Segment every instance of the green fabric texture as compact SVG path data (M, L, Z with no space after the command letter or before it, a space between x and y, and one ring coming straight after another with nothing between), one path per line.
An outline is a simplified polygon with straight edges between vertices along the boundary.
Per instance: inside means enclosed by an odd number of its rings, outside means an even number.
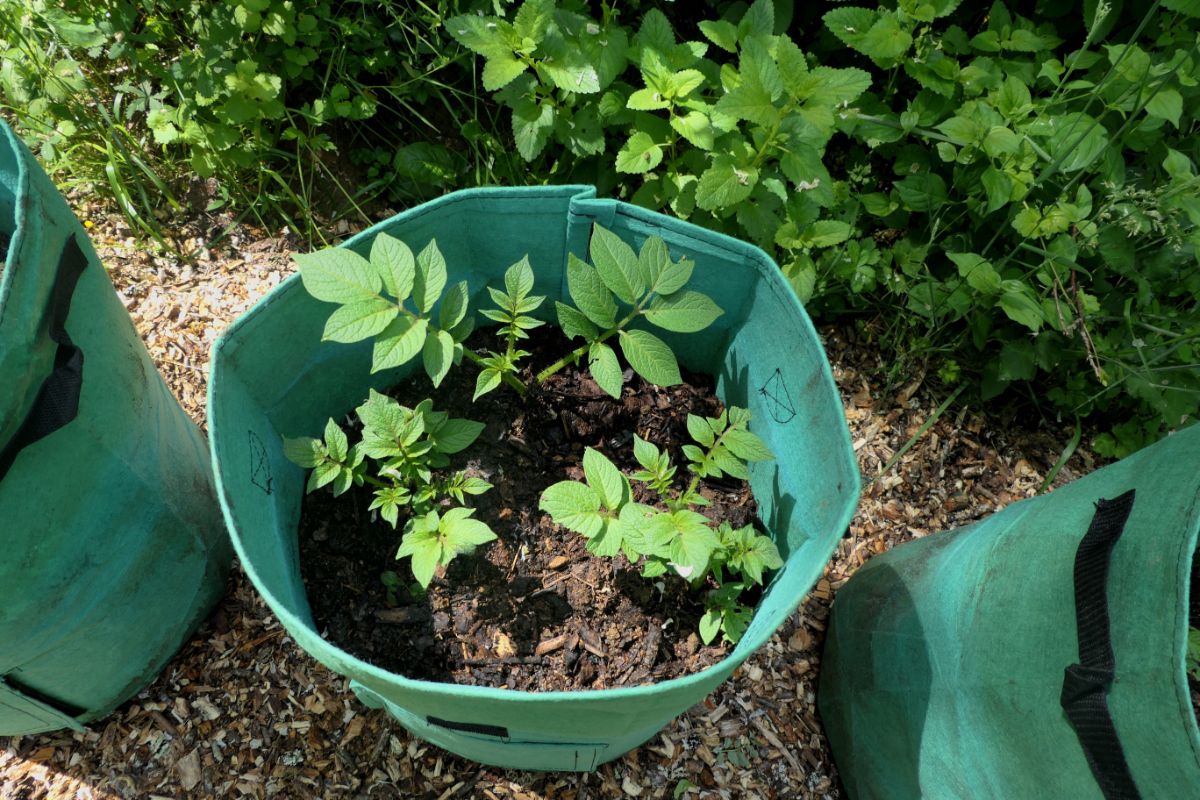
M0 735L19 735L70 727L104 716L151 681L223 593L232 551L222 526L203 438L159 377L84 230L43 171L9 128L0 123L0 229L10 241L0 294L0 447L19 429L52 365L57 345L47 339L46 308L65 242L74 236L88 260L73 294L66 331L85 356L78 416L64 426L21 450L0 483L3 555L0 559Z
M1069 798L1083 800L1103 796L1059 701L1065 668L1079 661L1073 574L1076 550L1093 517L1096 502L1136 489L1131 515L1112 552L1107 591L1116 672L1107 701L1134 780L1144 798L1200 797L1200 735L1192 712L1184 665L1188 626L1190 571L1200 529L1200 424L1044 496L1019 502L969 527L908 543L871 560L837 594L827 635L818 700L835 760L851 798Z
M361 402L370 387L386 388L419 368L416 364L371 376L369 343L351 346L320 341L330 306L308 297L297 275L290 278L238 320L214 346L209 405L211 444L219 494L236 549L248 575L298 644L329 668L353 679L353 689L369 706L385 707L415 734L446 749L484 763L527 769L588 770L646 741L675 716L703 698L773 633L819 576L857 504L859 477L831 370L810 321L770 258L752 246L628 204L595 198L592 186L464 190L411 209L354 237L344 245L366 255L376 234L385 231L417 249L435 237L451 271L450 281L469 280L475 309L486 284L501 285L504 270L528 252L536 277L535 294L547 295L546 310L566 295L565 268L568 251L585 258L592 222L600 222L637 248L650 234L662 237L674 255L695 259L694 287L716 299L726 312L710 330L670 339L684 366L717 375L719 395L727 402L751 408L754 429L778 455L778 461L752 465L751 483L765 522L787 562L773 578L746 634L730 657L700 673L649 686L592 691L532 693L411 680L365 663L324 640L314 626L298 567L297 528L305 472L285 459L280 437L314 433ZM503 736L447 727L429 720L504 728Z

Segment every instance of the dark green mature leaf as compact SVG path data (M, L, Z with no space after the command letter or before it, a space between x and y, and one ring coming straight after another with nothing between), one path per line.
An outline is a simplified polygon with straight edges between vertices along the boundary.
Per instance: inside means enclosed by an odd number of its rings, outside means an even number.
M1013 280L1002 280L1000 286L1000 292L999 305L1010 318L1034 331L1038 331L1045 320L1042 309L1031 289L1021 281Z
M378 294L382 286L382 281L378 273L368 260L350 250L343 248L331 248L312 253L295 255L306 291L316 299L328 302L347 304L370 299Z
M615 324L617 308L611 292L606 286L595 269L579 259L573 254L568 255L568 288L571 298L579 309L591 321L602 328L610 328Z
M659 386L668 387L682 382L677 362L673 353L663 341L649 332L638 330L623 330L618 333L623 354L633 369L645 379Z
M669 295L657 297L644 313L647 319L657 326L673 332L690 333L705 329L710 325L723 313L722 309L706 295L692 290L681 290Z
M905 205L913 211L928 212L935 210L947 201L947 194L945 181L938 174L926 172L910 176L896 183L895 187Z
M1001 277L990 262L976 254L947 252L947 256L956 264L959 273L973 289L979 292L990 295L1000 290Z

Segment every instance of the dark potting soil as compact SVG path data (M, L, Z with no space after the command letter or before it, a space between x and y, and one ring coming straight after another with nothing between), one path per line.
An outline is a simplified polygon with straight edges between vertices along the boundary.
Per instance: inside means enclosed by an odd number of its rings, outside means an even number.
M302 574L317 627L328 640L369 662L413 678L526 690L596 689L656 682L700 670L728 655L728 644L702 645L696 632L704 595L673 574L648 580L621 555L609 559L590 555L581 536L556 525L537 507L541 491L561 479L583 480L581 462L585 445L600 450L627 474L639 468L632 454L633 432L671 452L680 489L690 477L680 448L691 441L685 429L688 412L715 417L721 409L709 377L685 372L683 385L656 388L628 370L620 401L605 395L587 373L586 364L562 370L524 398L504 386L472 404L477 368L464 361L435 391L423 373L389 392L409 407L430 396L436 409L487 423L479 441L452 459L452 468L465 468L495 485L487 494L467 498L499 538L468 556L460 556L421 593L404 588L414 583L408 561L394 560L405 518L396 530L369 511L370 487L357 488L337 499L324 490L304 498L299 535ZM700 490L713 504L701 512L739 527L754 521L757 506L745 481L702 481ZM525 361L541 369L572 348L557 329L541 328L524 345L534 356ZM404 585L390 598L379 576L388 569L398 573ZM499 347L490 331L479 331L467 343L474 347ZM640 482L633 482L635 498L649 503ZM758 602L758 590L744 600Z

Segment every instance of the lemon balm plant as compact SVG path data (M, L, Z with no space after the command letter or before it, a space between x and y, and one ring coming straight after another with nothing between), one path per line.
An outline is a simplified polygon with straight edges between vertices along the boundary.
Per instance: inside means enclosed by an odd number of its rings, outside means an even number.
M723 312L710 297L690 287L694 264L685 257L674 261L661 238L649 237L638 252L601 225L594 225L589 246L590 263L570 254L566 272L569 302L555 302L555 317L565 336L580 343L537 373L522 363L532 355L520 344L547 321L533 315L545 306L545 297L532 294L535 278L527 256L507 269L502 287L486 287L493 305L477 313L496 323L496 349L473 350L464 343L476 324L467 281L448 286L446 261L434 240L417 253L401 240L380 232L366 257L342 247L296 256L305 288L314 298L337 305L325 322L324 339L346 343L373 340L372 373L399 366L418 358L435 388L464 360L478 367L474 400L504 386L524 397L565 368L586 360L587 371L606 395L619 399L625 378L617 350L633 371L654 385L669 387L683 381L671 346L647 327L690 334L709 327ZM739 599L744 589L763 582L764 572L782 564L773 542L749 526L737 529L693 510L709 503L698 490L701 478L748 477L746 462L772 459L769 449L749 430L750 412L734 407L713 418L689 416L688 429L696 443L682 447L693 476L686 486L674 487L675 469L667 452L634 435L634 456L643 468L631 477L647 486L645 502L634 502L629 479L601 452L588 447L582 462L587 484L564 480L545 490L540 506L554 522L585 535L591 553L609 558L621 553L649 579L671 573L708 592L700 630L706 643L719 633L736 643L751 613ZM497 538L466 501L489 490L492 484L451 463L482 434L484 423L450 417L426 397L411 408L375 390L355 412L361 439L352 443L345 430L330 418L322 438L285 439L285 455L298 465L311 469L307 492L327 487L337 496L356 486L370 486L374 494L370 507L395 528L405 524L396 558L409 558L414 577L423 588L455 558Z

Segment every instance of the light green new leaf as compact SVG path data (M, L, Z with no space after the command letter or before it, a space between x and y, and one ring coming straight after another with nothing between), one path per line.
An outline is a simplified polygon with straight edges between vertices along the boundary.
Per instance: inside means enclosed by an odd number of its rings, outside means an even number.
M618 333L623 354L632 368L646 380L659 386L668 387L682 382L677 361L672 351L662 340L650 333L642 330L623 330Z
M499 371L493 368L485 368L478 374L475 390L472 399L474 401L497 388L501 382L501 375Z
M373 348L372 373L403 365L413 358L423 348L428 328L428 322L424 318L416 319L406 316L395 319L376 337Z
M462 322L467 313L469 301L469 288L466 281L460 281L450 288L444 296L439 314L439 327L445 331L451 331ZM454 339L459 342L458 337Z
M698 631L702 642L706 645L711 644L720 632L722 624L722 611L718 608L709 608L701 618L698 625Z
M489 91L498 91L506 86L527 70L527 64L520 60L510 52L503 52L494 55L486 60L482 74L482 80L484 88Z
M283 451L286 458L301 467L308 468L314 468L325 460L326 452L325 448L321 441L310 437L291 438L283 437Z
M614 398L620 398L623 380L623 376L615 352L607 344L600 342L593 342L590 346L588 352L588 362L590 374L602 390Z
M598 534L591 537L586 544L586 548L595 555L603 557L613 557L620 551L624 542L625 532L625 527L618 519L610 519L605 520Z
M507 293L514 299L525 299L533 289L535 279L527 254L522 259L509 267L505 272L504 281Z
M652 288L660 295L670 295L680 290L690 279L696 263L684 257L677 262L671 262L668 258ZM667 252L664 245L663 253Z
M349 452L348 438L333 419L328 419L324 432L326 451L330 459L339 462L344 462Z
M400 303L411 295L415 273L415 260L411 249L403 242L385 233L379 233L373 242L369 260L379 273L385 290Z
M595 449L587 447L583 459L583 470L588 484L596 493L604 507L615 512L631 498L631 490L628 480L608 458Z
M650 135L642 131L638 131L633 134L619 151L616 157L615 165L618 172L637 174L645 173L655 168L662 162L663 152L660 146L656 144Z
M644 285L651 291L660 292L659 283L664 271L671 264L668 250L665 243L660 237L651 236L644 241L638 255L638 265Z
M638 258L631 247L623 241L614 233L595 223L593 228L589 251L596 272L605 286L624 302L634 305L645 291L645 286L642 272L639 267Z
M729 155L721 154L715 157L712 164L700 177L696 191L696 202L699 207L706 210L713 210L732 207L749 197L758 181L758 169L750 166L738 167Z
M508 39L512 34L512 28L509 23L498 17L468 14L449 18L444 23L444 27L456 41L474 52L487 58L491 58L511 53Z
M594 323L578 310L556 300L556 311L563 334L569 338L581 337L588 341L596 339L599 335L599 330Z
M717 433L703 417L689 413L686 419L686 425L690 436L700 444L706 447L711 447L715 441Z
M377 334L384 329L397 317L399 310L396 304L382 297L376 296L370 298L356 301L340 307L333 312L327 320L323 330L322 340L349 343L361 341Z
M668 295L656 297L644 314L648 320L657 326L669 331L684 333L697 332L710 326L724 311L706 295L692 290L681 290Z
M1145 110L1148 115L1170 121L1175 127L1179 128L1180 118L1183 111L1183 103L1181 95L1175 89L1165 88L1160 88L1154 95L1147 100Z
M770 449L762 439L748 430L740 429L732 429L727 432L722 440L725 447L736 457L745 461L757 462L773 460L774 456Z
M725 21L712 21L707 20L699 22L699 28L705 37L722 49L730 53L737 53L737 29L732 23Z
M594 323L602 328L611 328L616 320L617 307L612 295L595 269L579 259L573 254L569 254L567 273L569 294L579 310Z
M715 131L708 115L700 111L691 111L684 115L673 115L669 121L673 129L692 144L703 150L709 151L714 149Z
M428 313L439 299L445 287L448 277L446 262L437 245L435 240L431 240L428 244L417 256L416 272L413 290L413 299L420 313Z
M652 472L656 469L660 451L655 445L643 439L635 433L634 436L634 454L637 461L647 470Z
M306 291L316 299L332 303L347 304L369 299L378 295L383 282L378 273L368 260L350 250L343 248L331 248L307 254L296 254L294 258L299 267Z
M562 481L552 485L542 492L539 502L539 509L550 514L554 522L589 538L599 533L603 527L605 519L600 513L601 499L595 491L587 485L574 481Z
M469 554L478 546L497 539L495 534L486 523L472 518L475 509L462 507L449 508L443 515L439 528L442 533L447 553L443 554L444 563L448 563L456 554Z
M519 153L527 161L531 161L538 156L544 148L553 130L555 121L555 108L549 103L539 104L533 101L521 102L513 108L512 119L512 128L515 142Z
M436 451L447 454L452 454L460 452L474 443L486 426L482 422L466 419L448 419L431 435Z
M451 367L453 362L455 343L450 334L443 330L439 330L431 335L427 335L422 348L423 362L424 367L434 387L439 386Z

